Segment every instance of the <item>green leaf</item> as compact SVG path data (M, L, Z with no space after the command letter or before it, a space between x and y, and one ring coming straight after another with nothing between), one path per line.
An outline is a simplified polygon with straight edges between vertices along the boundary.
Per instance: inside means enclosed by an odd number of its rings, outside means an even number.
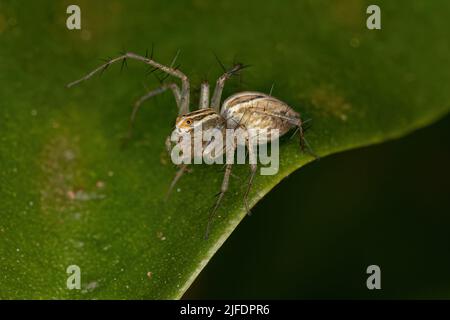
M68 30L65 25L67 3L44 1L22 5L7 0L0 5L0 298L179 298L245 215L242 197L248 175L248 166L236 166L229 190L220 208L208 240L203 239L209 210L220 187L223 172L221 166L198 165L180 181L176 191L166 203L164 197L175 171L164 148L164 140L172 129L176 113L173 97L168 93L146 103L139 114L133 141L124 150L120 146L120 138L126 130L132 103L149 88L159 85L154 78L145 76L146 67L132 60L121 74L119 65L111 67L102 75L69 90L64 85L100 64L97 59L114 56L123 49L143 53L155 43L154 58L169 65L178 48L182 50L178 62L196 87L206 76L211 83L222 73L212 51L230 66L234 58L253 66L243 72L241 83L236 79L226 84L225 96L241 90L269 91L275 82L273 94L291 105L313 124L306 136L315 152L322 156L399 137L435 121L449 111L450 91L448 20L449 3L445 1L380 1L382 30L368 30L365 24L368 1L249 1L200 1L189 3L185 1L112 1L81 2L82 31ZM281 146L280 172L274 176L257 176L250 197L253 205L290 173L311 161L311 157L299 151L297 140L284 139ZM82 290L67 290L68 265L78 265L81 270Z

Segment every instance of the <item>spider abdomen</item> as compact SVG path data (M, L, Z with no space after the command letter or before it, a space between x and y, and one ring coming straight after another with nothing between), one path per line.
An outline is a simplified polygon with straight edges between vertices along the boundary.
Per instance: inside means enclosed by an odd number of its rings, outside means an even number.
M285 103L279 99L263 93L257 92L241 92L231 96L224 101L221 112L222 117L226 120L228 128L242 128L248 130L265 130L270 134L271 130L277 129L279 134L270 138L273 139L277 136L282 136L291 129L301 124L300 115Z

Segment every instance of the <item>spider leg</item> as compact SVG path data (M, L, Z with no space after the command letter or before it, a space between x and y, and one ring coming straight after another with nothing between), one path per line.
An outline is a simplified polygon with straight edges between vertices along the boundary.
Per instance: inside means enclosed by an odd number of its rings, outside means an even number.
M166 137L165 144L166 150L170 156L172 147L171 135L170 135Z
M210 90L209 83L205 81L201 84L200 98L200 102L199 109L208 108L209 106L209 100Z
M305 148L305 143L304 136L303 125L301 120L299 120L299 124L297 126L299 133L299 137L300 147L303 152L304 152Z
M103 71L112 64L120 61L124 61L127 59L132 59L137 60L143 62L168 74L172 76L176 77L180 79L182 84L181 88L180 103L179 114L184 114L189 112L190 92L190 86L188 77L183 73L179 70L171 67L166 66L146 57L138 55L134 53L129 52L117 57L112 59L108 61L104 64L98 67L83 77L79 79L68 84L67 87L71 87L90 78L97 73Z
M299 137L300 147L302 151L303 152L307 151L306 152L316 159L316 160L321 158L320 157L314 153L312 149L307 141L304 136L304 132L303 125L304 124L300 118L293 118L282 115L272 113L268 111L262 110L253 110L253 112L267 115L272 117L276 117L285 120L290 123L291 123L293 127L296 127L299 132Z
M179 168L171 182L165 197L165 201L167 201L171 194L175 186L184 174L185 172L189 172L189 168L187 164L182 164L177 167ZM166 149L170 156L172 146L171 137L170 135L166 138L165 143Z
M168 89L171 89L174 95L178 109L180 106L180 100L181 100L179 87L174 83L167 83L169 84L164 84L160 87L156 89L150 91L138 99L135 103L132 112L130 116L128 132L126 138L128 141L132 137L132 133L136 115L140 108L142 103L150 98L155 96L164 92Z
M275 82L273 82L269 93L269 96L272 96L273 91L275 84Z
M188 171L188 166L185 164L183 164L179 166L179 169L175 175L172 181L166 194L165 199L167 201L174 188L176 184L183 175L184 173Z
M304 130L303 126L304 122L300 119L299 118L297 126L299 133L300 147L303 153L305 151L315 158L315 160L319 160L320 158L313 150L308 142L304 136Z
M241 64L236 64L231 69L227 71L221 76L220 76L216 82L216 84L211 102L211 108L215 109L218 113L220 110L220 104L222 92L226 81L227 80L232 76L241 70L246 67L247 66L245 66Z
M228 189L229 183L229 179L231 174L232 164L227 164L225 167L225 172L224 177L222 183L221 190L219 194L215 204L212 210L209 215L207 226L205 234L205 238L207 239L209 235L212 221L223 197Z
M248 196L250 191L253 184L253 182L257 169L257 165L255 164L250 164L251 171L250 176L245 194L244 195L244 201L247 213L247 215L250 215L251 213L250 208L248 202Z

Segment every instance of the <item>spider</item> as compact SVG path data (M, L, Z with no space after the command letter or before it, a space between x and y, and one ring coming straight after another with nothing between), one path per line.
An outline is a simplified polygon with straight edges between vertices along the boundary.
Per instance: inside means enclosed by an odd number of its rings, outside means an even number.
M239 92L229 97L221 104L221 97L225 82L245 67L241 64L236 64L217 79L213 94L210 101L210 86L206 81L201 84L200 91L199 108L195 111L190 111L190 83L188 77L178 69L158 63L151 58L128 52L108 61L81 78L68 84L67 87L71 87L90 78L97 73L103 71L112 64L118 62L126 63L127 59L138 60L173 77L178 78L181 82L181 88L174 82L163 84L159 87L147 93L136 101L130 117L129 136L137 113L143 102L148 99L169 90L173 93L178 110L178 114L173 134L193 132L195 126L202 126L204 130L214 128L225 129L234 129L238 128L271 130L276 128L280 134L269 139L274 139L282 136L293 128L298 129L301 151L305 150L305 144L309 147L304 137L303 122L299 114L285 103L269 94L252 91ZM211 222L228 188L232 168L232 164L226 163L225 170L221 188L215 203L210 212L205 236L208 237ZM248 196L251 189L257 168L257 164L250 164L250 176L244 196L244 201L247 212L249 214ZM169 188L168 195L184 172L188 170L187 165L181 164ZM166 146L171 149L170 135L166 140ZM251 146L247 145L249 154L254 150ZM317 158L311 151L310 153Z

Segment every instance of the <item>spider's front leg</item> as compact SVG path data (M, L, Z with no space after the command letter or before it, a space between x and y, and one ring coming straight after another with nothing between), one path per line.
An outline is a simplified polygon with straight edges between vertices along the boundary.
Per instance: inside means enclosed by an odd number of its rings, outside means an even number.
M227 71L221 76L220 76L216 82L216 84L211 102L211 106L210 107L214 109L218 112L220 112L220 105L221 97L226 80L227 80L232 76L237 73L241 70L246 67L242 64L236 64L234 67Z
M165 199L167 201L177 183L183 175L184 173L189 171L189 168L187 164L181 164L177 166L179 168L171 182L166 194ZM171 157L172 145L171 137L170 135L166 138L165 142L165 146L167 151L169 155L169 157Z
M175 99L178 109L180 109L181 94L178 86L174 83L167 83L169 84L164 84L158 88L150 91L138 99L135 103L133 107L132 114L131 112L129 123L128 132L125 138L126 141L130 140L132 136L132 133L136 115L140 108L143 102L155 96L164 92L168 89L171 89L174 95Z
M140 61L164 72L181 80L181 91L179 101L179 114L185 114L189 112L190 97L190 86L188 77L184 73L179 70L159 63L149 58L142 56L136 54L131 52L129 52L117 57L112 59L88 73L88 74L81 78L68 84L67 87L71 87L90 78L97 73L103 71L107 68L112 64L121 61L123 64L127 59L131 59Z
M205 81L201 84L199 109L204 109L209 107L209 94L210 96L209 87L209 83Z
M232 164L226 164L224 176L222 183L221 190L218 195L218 197L214 206L212 210L209 215L208 222L205 234L205 238L208 238L212 221L223 197L228 189L229 184L229 180L231 173L232 168Z
M167 201L175 186L185 172L189 171L188 165L186 164L182 164L177 167L179 168L172 181L166 194L165 199Z

